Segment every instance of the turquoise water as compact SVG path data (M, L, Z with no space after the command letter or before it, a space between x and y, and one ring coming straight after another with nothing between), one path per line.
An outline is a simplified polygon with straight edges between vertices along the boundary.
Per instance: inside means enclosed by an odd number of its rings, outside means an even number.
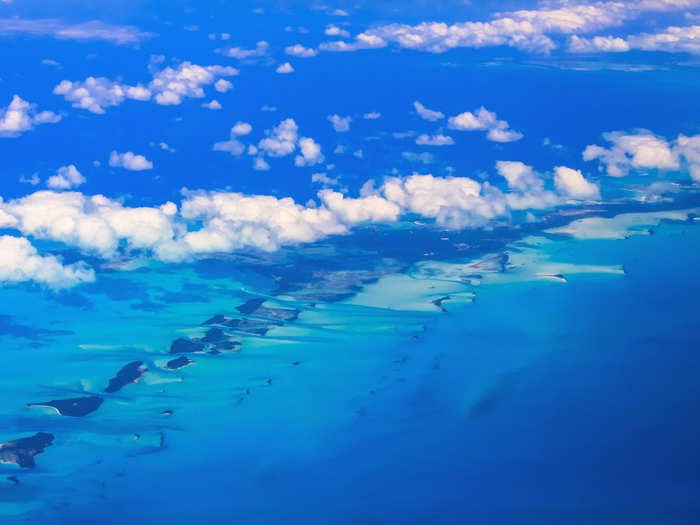
M265 272L242 260L215 261L189 266L148 265L130 270L102 270L96 283L60 297L34 288L8 287L1 291L11 317L3 321L2 442L42 431L55 434L55 442L38 456L35 470L1 465L0 509L4 523L194 523L206 512L207 523L631 523L691 523L698 514L700 399L697 315L700 305L700 231L693 222L651 220L653 231L623 222L621 238L579 239L546 232L511 243L503 251L511 257L503 273L468 258L412 263L385 261L369 270L341 267L292 279L280 261L266 261ZM231 315L251 297L268 298L264 306L300 310L299 317L260 336L235 332L241 351L192 355L195 364L174 372L163 369L170 343L178 337L200 338L207 329L201 324L215 314ZM104 395L104 405L84 418L71 418L25 404L88 394ZM100 393L121 367L139 359L149 368L142 380L111 395ZM443 313L430 302L445 297Z

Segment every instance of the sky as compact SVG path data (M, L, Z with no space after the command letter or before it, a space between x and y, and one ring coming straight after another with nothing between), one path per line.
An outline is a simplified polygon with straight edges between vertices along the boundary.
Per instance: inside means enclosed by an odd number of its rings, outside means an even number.
M56 291L96 280L95 265L140 257L175 264L235 252L269 252L334 237L351 236L365 228L411 228L427 224L438 230L488 230L504 224L536 223L547 213L609 203L670 203L695 192L700 178L700 75L700 0L638 0L633 2L517 1L230 2L226 1L62 1L0 0L0 177L0 283L30 283Z

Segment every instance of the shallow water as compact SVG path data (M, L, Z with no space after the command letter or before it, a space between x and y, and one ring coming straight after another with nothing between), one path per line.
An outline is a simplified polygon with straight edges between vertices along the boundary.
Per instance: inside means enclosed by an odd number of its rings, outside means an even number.
M0 497L4 523L193 523L206 514L206 523L535 523L691 523L699 513L700 455L696 445L700 432L699 338L695 323L700 302L700 231L694 223L653 221L653 236L643 228L627 238L528 237L505 248L511 259L505 272L475 271L469 259L387 266L341 302L312 301L298 289L283 291L265 305L300 309L299 318L260 337L237 333L243 345L241 352L191 356L196 363L174 373L162 369L171 340L204 334L202 323L216 313L229 314L252 296L270 297L280 287L270 271L261 276L234 262L214 262L192 267L147 266L138 270L102 273L96 283L60 299L35 289L9 287L1 292L13 311L3 325L2 441L42 431L54 433L56 442L37 457L36 470L0 466L3 479L15 474L21 483L3 482ZM150 368L143 380L106 397L99 410L83 418L62 417L24 404L100 392L123 365L141 359ZM349 277L336 274L322 286L347 287ZM430 302L446 296L444 313ZM545 276L561 273L567 282Z

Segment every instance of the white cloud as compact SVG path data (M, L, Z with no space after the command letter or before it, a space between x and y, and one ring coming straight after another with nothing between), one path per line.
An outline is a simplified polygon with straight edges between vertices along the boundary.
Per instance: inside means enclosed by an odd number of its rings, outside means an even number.
M269 45L266 41L261 41L256 44L255 49L246 49L239 47L233 47L215 50L215 52L228 57L239 59L245 59L264 56L268 53Z
M33 173L29 178L22 176L20 177L19 182L24 183L31 184L29 185L35 186L39 184L40 183L40 179L38 175L38 173Z
M289 62L285 62L277 67L276 72L276 73L281 74L287 74L292 73L295 71L291 64Z
M1 235L0 240L0 283L12 283L32 281L56 289L68 288L86 282L95 281L95 275L93 270L88 268L84 263L77 263L69 265L63 265L59 259L52 255L43 256L39 255L35 247L25 238L6 235Z
M55 123L61 120L61 116L49 111L36 111L36 105L23 100L19 95L14 95L8 106L4 108L0 108L0 137L16 137L40 124L51 123Z
M424 22L416 25L394 24L377 26L355 36L352 42L339 41L322 43L318 48L330 51L352 51L363 49L384 47L392 43L404 48L439 53L455 48L478 48L490 46L508 46L531 52L548 53L558 46L548 35L565 35L588 33L610 27L616 27L646 11L671 11L700 6L700 0L636 0L632 1L599 1L594 3L578 4L562 0L557 7L495 14L494 18L488 21L454 23Z
M377 195L372 195L359 198L349 198L338 192L327 189L319 191L318 195L324 205L329 210L343 223L350 225L365 222L379 223L386 222L393 222L397 220L402 209L396 204L385 199Z
M451 137L440 134L434 135L421 134L423 135L418 136L416 140L416 145L432 146L436 146L453 145L454 141Z
M321 151L320 145L310 138L304 137L299 139L299 148L302 154L295 157L295 164L297 167L310 166L323 162L325 159Z
M363 118L367 120L375 120L381 118L381 113L374 111L376 112L371 112L363 114Z
M250 134L252 130L252 126L248 123L243 122L239 120L231 129L231 134L239 136L242 135L246 135Z
M104 114L107 107L120 105L125 99L145 101L150 100L153 96L156 103L162 105L179 105L186 97L203 98L205 94L202 86L214 83L219 77L236 75L240 72L235 68L224 66L200 66L188 62L184 62L175 69L168 67L154 74L153 78L147 87L140 85L132 86L115 82L103 77L88 77L84 82L63 80L53 90L54 94L61 95L75 107L84 109L97 114Z
M173 147L169 146L168 144L164 142L160 142L159 145L160 149L166 151L173 153L176 151Z
M445 117L444 113L437 111L428 109L416 100L413 104L416 111L421 118L428 121L433 122L444 118Z
M298 137L298 127L293 119L285 119L277 126L270 130L266 131L267 137L261 140L258 144L258 149L268 155L274 157L286 156L294 152L296 148L296 144Z
M257 171L267 171L271 168L268 162L266 162L262 157L258 157L254 160L253 165L253 169Z
M346 38L350 36L349 32L333 24L329 24L326 28L324 32L326 36L336 36Z
M153 168L153 163L149 161L142 155L137 155L132 152L119 153L115 151L111 151L109 159L109 166L114 167L121 167L128 170L137 171L148 170Z
M73 107L84 109L96 114L104 114L106 107L119 105L126 99L149 100L151 96L151 91L141 85L131 86L117 83L103 77L88 77L82 82L78 81L72 82L68 80L63 80L54 88L53 93L64 97L67 101L72 102Z
M156 94L155 102L162 105L176 105L181 103L182 97L202 98L205 96L202 86L213 84L220 77L239 75L239 70L233 67L216 65L210 66L201 66L188 62L184 62L175 69L167 67L154 75L153 79L149 84L149 89Z
M608 149L595 145L588 145L583 153L583 160L588 161L596 159L600 161L602 170L604 166L608 175L618 177L627 175L631 169L660 169L667 170L680 168L678 152L673 150L670 144L663 138L657 136L645 130L632 134L627 134L620 131L604 133L603 138L613 145Z
M524 136L519 132L509 129L509 125L506 121L497 119L496 113L488 111L483 106L474 113L468 111L448 119L448 128L461 131L488 130L487 137L488 140L498 142L513 142L521 139Z
M50 177L47 181L47 185L49 188L62 190L75 188L86 182L85 178L78 170L75 165L71 164L71 165L61 167L57 170L57 174Z
M569 51L576 53L587 53L603 51L608 52L625 52L630 50L630 45L622 38L610 36L605 37L597 36L593 38L586 38L573 35L569 42Z
M277 108L273 106L266 105L262 105L264 106L261 106L260 110L264 112L273 112L277 111Z
M350 129L350 124L352 119L350 116L344 117L335 114L327 117L327 118L331 123L333 127L336 132L348 132Z
M675 151L685 159L690 174L693 180L700 183L700 135L689 137L683 135L679 135L676 141Z
M314 49L305 47L300 44L295 45L286 47L284 52L289 55L302 58L306 58L313 57L318 55L318 51Z
M222 105L216 100L214 99L207 103L203 103L201 106L204 108L212 110L218 110L222 109Z
M329 177L326 173L313 173L311 178L312 183L321 183L324 187L333 186L338 186L339 182L338 178Z
M598 187L584 178L580 170L574 170L567 167L559 166L554 169L555 174L554 179L555 186L561 194L572 199L579 200L597 199L601 196Z
M223 79L218 79L214 84L216 91L223 93L227 92L232 89L233 89L233 83L227 80Z
M144 32L133 26L125 26L109 25L97 20L78 24L67 24L55 19L24 19L16 18L10 18L0 19L0 35L11 35L50 36L58 39L83 40L99 40L111 42L117 44L136 44L156 35L152 33Z

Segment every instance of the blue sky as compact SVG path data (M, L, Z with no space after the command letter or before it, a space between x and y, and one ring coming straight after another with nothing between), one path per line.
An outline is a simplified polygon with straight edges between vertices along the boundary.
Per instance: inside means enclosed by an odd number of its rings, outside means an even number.
M416 220L447 229L480 229L526 221L534 222L551 210L617 201L669 202L694 191L700 178L699 84L700 0L647 0L640 2L347 2L310 4L301 2L52 2L0 1L0 156L3 160L0 211L0 280L61 288L95 279L91 261L145 256L173 263L241 250L269 250L351 233L368 224L387 229ZM64 262L59 248L78 249L85 262Z

